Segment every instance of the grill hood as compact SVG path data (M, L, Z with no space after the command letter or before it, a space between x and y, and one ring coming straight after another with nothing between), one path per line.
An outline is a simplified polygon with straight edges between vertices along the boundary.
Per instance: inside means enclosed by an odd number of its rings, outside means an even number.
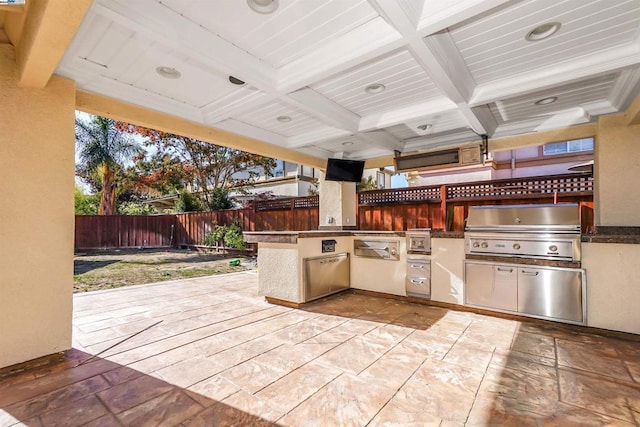
M549 204L527 205L470 206L466 226L466 231L492 231L547 232L580 233L580 212L578 204L573 203L569 204Z

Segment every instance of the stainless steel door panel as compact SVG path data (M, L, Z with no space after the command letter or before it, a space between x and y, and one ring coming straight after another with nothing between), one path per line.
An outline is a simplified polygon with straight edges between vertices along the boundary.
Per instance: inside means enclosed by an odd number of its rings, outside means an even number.
M350 270L348 254L344 253L334 255L311 258L304 259L304 300L307 301L327 295L349 287L350 285Z
M493 303L496 308L513 311L517 311L517 295L518 291L517 282L517 268L510 266L499 266L494 266L494 294Z
M493 266L489 264L485 264L465 262L465 283L464 287L465 299L465 303L468 304L486 307L491 306L491 299L493 292Z
M572 269L530 268L518 267L518 312L558 319L568 320L578 322L584 322L583 309L583 288L582 283L583 277L582 270Z
M515 266L478 263L466 261L465 264L465 303L478 306L503 310L516 311L518 307L517 304L518 299L517 270Z

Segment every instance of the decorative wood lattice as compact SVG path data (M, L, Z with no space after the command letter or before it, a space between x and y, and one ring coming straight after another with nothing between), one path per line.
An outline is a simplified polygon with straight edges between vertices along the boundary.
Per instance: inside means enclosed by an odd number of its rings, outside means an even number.
M545 177L521 178L449 185L446 188L446 200L497 198L521 198L536 197L542 195L550 195L557 193L565 195L569 193L583 194L593 191L593 179L591 174L566 174Z
M373 190L360 192L358 196L360 206L372 205L425 202L438 202L441 198L440 186L428 186L426 187L416 187L386 190Z

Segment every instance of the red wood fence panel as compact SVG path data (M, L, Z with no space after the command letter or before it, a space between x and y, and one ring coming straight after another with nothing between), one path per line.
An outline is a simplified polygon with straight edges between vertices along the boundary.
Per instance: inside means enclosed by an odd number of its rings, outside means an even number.
M375 190L358 193L357 225L360 230L379 230L398 231L414 228L428 227L453 231L463 231L469 207L473 205L561 203L572 202L580 205L583 232L593 229L594 224L593 207L593 177L589 174L568 174L562 175L466 183L443 186L418 187L389 190ZM294 231L317 230L319 225L319 200L317 196L255 201L252 207L211 212L196 212L171 215L131 216L76 216L75 229L75 249L133 248L140 247L166 247L184 245L202 245L206 236L217 225L239 224L244 231Z

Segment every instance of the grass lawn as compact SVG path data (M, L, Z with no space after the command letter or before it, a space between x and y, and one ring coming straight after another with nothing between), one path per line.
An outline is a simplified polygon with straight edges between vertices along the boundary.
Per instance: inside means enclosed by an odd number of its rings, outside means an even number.
M85 254L77 254L74 258L74 293L116 288L126 286L218 274L241 271L255 268L255 258L189 250L170 249L166 250L128 250L101 252L93 252ZM230 260L239 259L241 264L237 266L230 266Z

